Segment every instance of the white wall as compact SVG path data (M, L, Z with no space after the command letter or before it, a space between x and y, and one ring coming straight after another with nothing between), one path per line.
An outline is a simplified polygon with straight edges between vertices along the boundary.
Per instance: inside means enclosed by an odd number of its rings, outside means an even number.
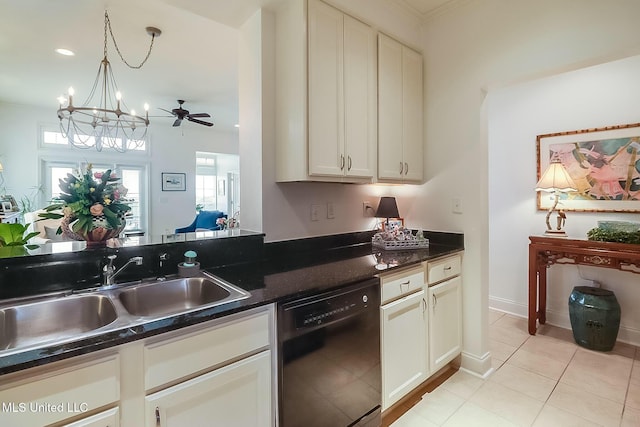
M526 242L529 235L540 235L546 228L544 222L545 212L537 212L535 194L532 190L536 181L536 135L562 131L575 130L638 122L640 118L636 105L640 95L640 55L493 91L488 98L489 112L489 166L490 290L491 306L525 316L527 312L527 246L518 242ZM549 269L548 322L570 327L568 315L568 296L573 286L591 284L587 279L598 280L607 288L615 292L622 308L620 339L640 344L640 316L635 309L640 302L640 295L637 291L639 276L605 269L566 266ZM598 220L619 220L640 221L640 214L627 214L568 212L566 229L570 237L584 238L588 230L596 226Z
M464 312L464 349L475 357L482 357L488 350L488 322L489 266L492 256L489 245L488 117L485 94L495 88L629 56L640 52L640 34L636 29L636 18L640 13L640 2L633 0L616 0L604 2L597 0L541 0L534 2L522 0L471 0L435 17L425 25L421 43L425 57L426 99L426 145L425 162L428 178L414 207L416 213L421 212L430 228L463 231L465 235L464 284L463 296ZM514 250L506 257L495 261L507 264L526 263L526 258L516 255L527 246L527 239L513 237L503 243ZM463 214L451 214L451 197L461 197ZM525 217L541 219L532 209ZM469 361L487 366L485 359ZM557 130L571 130L563 125ZM536 195L528 189L531 199ZM525 277L520 285L526 287Z
M183 122L182 126L174 128L169 124L154 124L150 138L152 146L150 175L151 213L151 235L157 235L171 233L177 228L190 225L195 216L195 151L229 154L239 154L238 135L236 131L224 132L194 124ZM169 192L161 190L161 172L171 172L186 173L186 192Z
M150 233L154 235L164 234L167 229L172 233L175 228L191 224L195 215L195 151L204 151L231 154L238 154L237 132L223 132L193 124L185 123L179 128L172 128L169 118L165 124L156 119L152 124L149 133L151 147L150 156L138 157L132 154L112 154L111 159L117 158L130 160L135 157L135 161L149 162L150 216ZM4 167L4 177L8 193L19 199L24 195L34 193L32 187L37 186L40 180L38 166L39 156L62 156L54 151L38 150L40 126L48 126L57 130L56 105L52 104L51 109L16 104L0 103L0 162ZM161 172L182 172L187 174L187 192L161 192ZM94 150L73 150L71 155L79 157L89 162L97 162L108 155L104 152L99 153Z

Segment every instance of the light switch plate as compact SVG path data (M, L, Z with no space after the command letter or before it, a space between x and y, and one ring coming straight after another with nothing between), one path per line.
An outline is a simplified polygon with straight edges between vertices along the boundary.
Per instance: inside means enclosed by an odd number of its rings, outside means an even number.
M319 221L319 217L320 205L316 204L312 204L311 206L310 217L311 221Z

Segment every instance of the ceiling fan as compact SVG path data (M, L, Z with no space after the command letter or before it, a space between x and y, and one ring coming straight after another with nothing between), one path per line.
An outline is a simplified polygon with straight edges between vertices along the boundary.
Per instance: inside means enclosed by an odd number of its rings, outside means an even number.
M212 117L207 113L191 113L187 110L182 107L185 101L183 100L177 100L179 107L171 110L170 111L165 109L161 108L160 109L169 113L176 117L176 119L173 124L173 128L174 127L180 126L182 121L185 119L192 122L210 127L213 126L213 123L201 120L197 118Z

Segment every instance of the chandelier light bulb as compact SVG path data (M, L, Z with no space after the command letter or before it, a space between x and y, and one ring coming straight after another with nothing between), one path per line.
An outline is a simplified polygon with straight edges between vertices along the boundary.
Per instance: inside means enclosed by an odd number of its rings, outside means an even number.
M116 94L116 100L120 101L122 99L122 95L120 91L117 91Z
M136 115L136 111L132 109L131 111L131 115L134 116Z
M145 111L148 112L149 108L149 104L147 103L145 103L144 106L143 105Z
M75 92L73 88L74 87L69 87L68 90L68 94L69 96L73 96L75 93Z
M57 98L57 99L60 106L62 107L62 105L66 102L66 98L62 95Z

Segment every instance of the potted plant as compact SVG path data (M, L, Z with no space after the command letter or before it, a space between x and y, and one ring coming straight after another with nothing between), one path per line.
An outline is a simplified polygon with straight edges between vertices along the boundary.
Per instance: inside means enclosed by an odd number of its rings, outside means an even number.
M26 233L30 224L10 223L0 223L0 248L8 247L8 249L2 251L2 255L13 256L19 256L27 253L26 249L35 249L39 246L28 244L28 240L40 233L34 232Z

